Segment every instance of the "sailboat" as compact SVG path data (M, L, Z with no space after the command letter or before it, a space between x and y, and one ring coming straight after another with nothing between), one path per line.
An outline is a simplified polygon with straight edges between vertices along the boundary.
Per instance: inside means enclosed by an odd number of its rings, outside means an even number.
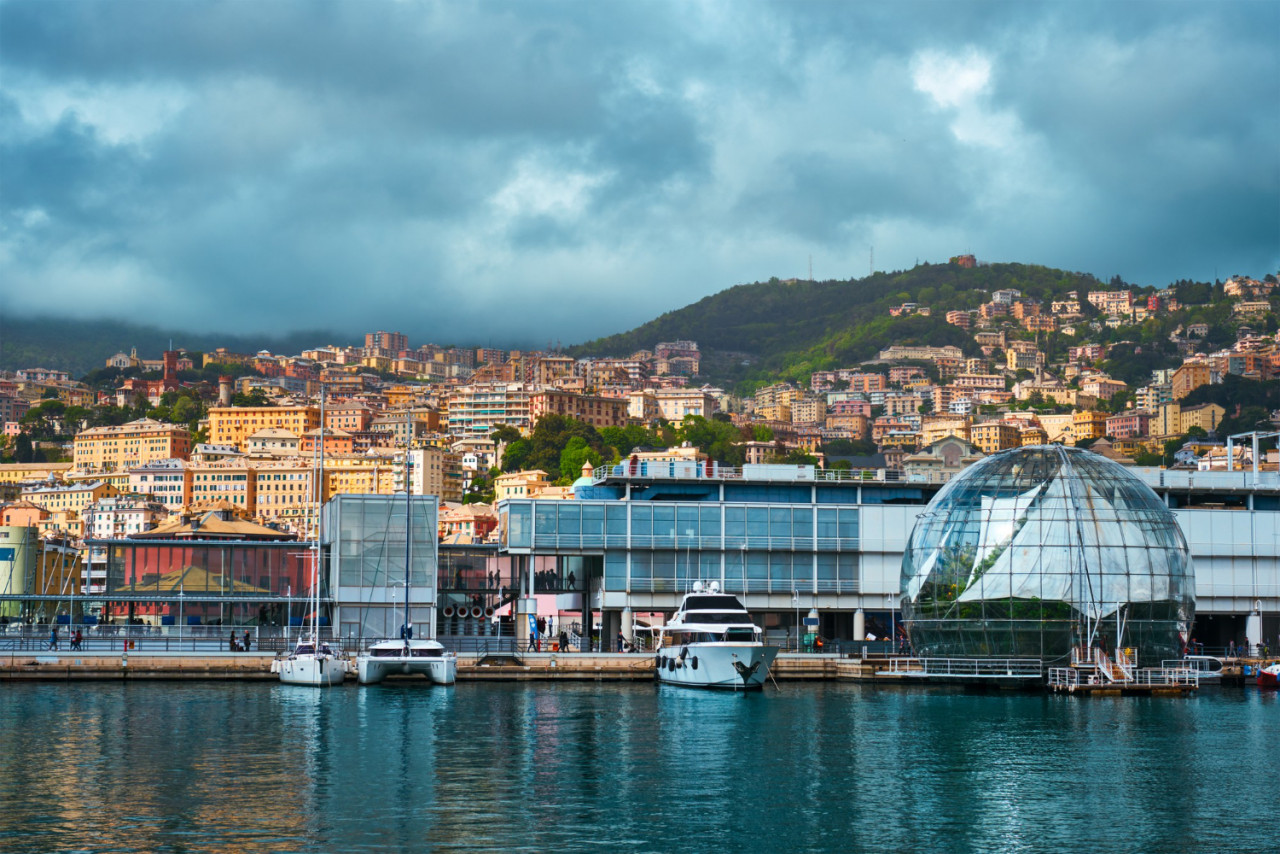
M314 506L316 513L315 538L312 545L311 610L307 630L301 634L290 655L272 660L272 672L279 675L281 683L322 687L339 685L344 681L347 669L347 660L320 638L320 568L322 557L321 545L323 529L323 514L320 509L323 492L324 428L325 395L322 386L320 412L321 428L318 443Z
M433 638L415 638L411 618L411 587L412 505L410 483L411 457L407 446L405 456L405 593L404 620L400 627L400 637L376 642L365 652L357 656L356 667L359 684L377 684L391 674L423 674L434 684L453 685L456 678L457 656Z

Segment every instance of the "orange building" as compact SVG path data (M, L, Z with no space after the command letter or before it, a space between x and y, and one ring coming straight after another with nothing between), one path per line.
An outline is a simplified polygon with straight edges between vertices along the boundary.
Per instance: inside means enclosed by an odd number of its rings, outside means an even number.
M262 407L214 407L209 410L209 443L219 445L231 445L247 452L249 436L264 428L283 429L300 436L320 426L319 408L313 406L291 407L266 406Z

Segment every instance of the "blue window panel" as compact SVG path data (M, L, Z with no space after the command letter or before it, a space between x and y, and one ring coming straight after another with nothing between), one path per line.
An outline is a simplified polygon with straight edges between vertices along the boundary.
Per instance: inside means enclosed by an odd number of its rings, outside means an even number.
M699 508L699 534L705 544L709 541L719 544L721 533L721 508L717 506L705 506Z
M818 486L816 493L817 503L824 505L852 505L858 503L858 488L854 486L845 486L841 487L831 486Z
M509 524L508 543L511 548L530 548L532 544L532 509L528 504L522 505L509 505Z
M581 506L578 502L566 501L557 503L558 531L559 537L568 537L575 540L581 533Z
M626 576L627 572L626 561L626 551L610 551L605 553L603 584L605 590L614 591L624 591L626 587Z
M539 502L535 507L536 534L541 542L552 544L558 531L556 520L556 510L555 503L549 502Z

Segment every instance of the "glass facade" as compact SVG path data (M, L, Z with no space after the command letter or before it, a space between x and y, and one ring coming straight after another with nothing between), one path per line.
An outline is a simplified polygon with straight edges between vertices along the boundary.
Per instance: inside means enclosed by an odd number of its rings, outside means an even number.
M604 554L604 591L675 592L686 590L696 580L719 580L729 592L858 592L859 510L855 507L706 502L587 500L564 501L510 500L501 507L500 538L504 549L546 553L585 552Z
M979 656L1041 658L1047 665L1067 661L1073 645L1135 648L1143 666L1182 656L1183 636L1194 615L1194 577L1186 543L1172 513L1148 486L1116 462L1079 449L1043 445L1006 451L976 463L941 489L918 519L904 551L901 581L903 615L917 655L934 657Z
M406 593L413 605L411 619L419 636L431 636L430 608L436 601L438 530L438 497L415 495L410 502L404 494L387 495L340 495L325 504L325 538L329 547L330 575L335 591L334 602L339 610L340 631L343 636L396 637L404 620ZM405 587L407 553L409 558L409 589Z

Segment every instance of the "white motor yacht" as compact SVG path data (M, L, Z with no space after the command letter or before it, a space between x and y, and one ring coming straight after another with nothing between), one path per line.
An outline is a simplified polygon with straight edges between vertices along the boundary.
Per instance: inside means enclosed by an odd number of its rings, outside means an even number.
M751 619L745 608L735 596L720 593L718 583L703 584L698 581L692 593L687 594L672 619L666 625L651 629L656 639L656 679L663 683L693 687L739 689L762 689L779 648L763 644L763 632Z
M384 640L372 644L368 650L357 658L357 676L360 684L372 684L380 682L389 674L422 674L435 684L452 685L456 680L457 657L436 640L426 639L407 639L403 640Z

